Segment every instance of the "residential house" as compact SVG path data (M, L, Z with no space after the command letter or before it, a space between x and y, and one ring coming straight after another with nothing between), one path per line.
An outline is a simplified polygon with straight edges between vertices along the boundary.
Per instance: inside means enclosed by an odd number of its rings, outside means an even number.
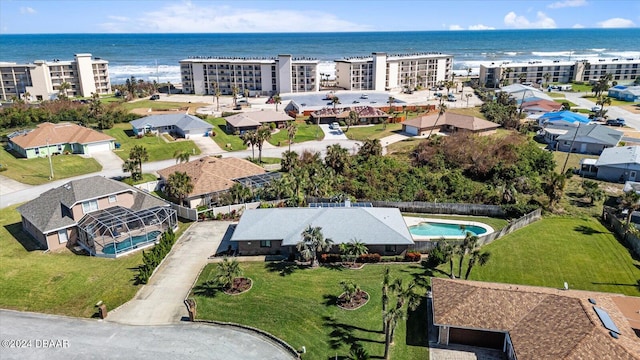
M295 245L302 240L302 233L308 226L321 227L323 236L332 240L335 245L331 251L337 251L337 245L357 239L367 245L369 253L378 253L382 255L393 255L400 254L414 243L404 220L398 208L347 207L279 208L245 210L231 238L231 242L237 242L240 255L259 255L289 253L295 252Z
M569 152L575 152L585 154L592 154L597 155L601 154L604 149L617 146L624 133L603 125L597 124L587 124L589 125L580 126L576 128L569 128L565 133L555 137L555 143L549 144L558 151Z
M640 86L632 86L616 85L608 90L608 96L619 100L633 102L640 102Z
M252 187L261 186L272 178L281 176L279 173L268 174L262 167L243 159L231 157L227 158L219 158L214 156L210 156L187 162L174 165L158 171L162 181L165 185L171 174L178 172L185 172L191 179L193 189L184 199L183 204L191 208L196 208L202 205L206 206L219 203L221 196L229 191L234 184L241 183L246 186Z
M433 323L437 329L438 343L444 346L458 344L503 350L508 360L551 359L607 359L624 360L640 359L640 316L637 311L640 307L640 298L616 294L571 290L447 279L433 277L431 281Z
M329 124L335 122L345 122L350 115L351 111L354 111L357 115L358 119L358 123L353 125L382 123L389 120L390 115L379 109L371 106L352 106L354 107L336 108L324 108L310 114L309 121L314 123L323 124Z
M177 225L177 218L175 213L164 200L152 196L124 183L100 176L95 176L71 181L61 186L42 193L39 197L18 207L17 211L21 214L23 230L37 241L45 250L55 250L67 247L79 246L93 255L110 257L115 256L152 244L160 233Z
M551 127L560 128L575 127L588 124L592 121L586 117L586 116L567 110L557 111L547 113L538 118L538 122L539 126L544 127Z
M616 182L637 181L640 177L640 146L625 146L623 147L616 147L604 149L597 161L595 165L597 168L597 173L596 177L601 180Z
M544 100L549 101L554 101L551 97L540 90L531 86L520 84L513 84L501 88L497 91L508 93L510 97L516 100L517 104L520 104L528 102Z
M481 135L488 135L493 134L500 125L499 124L472 116L446 112L441 115L437 113L430 115L426 115L422 116L402 122L402 130L410 135L425 136L431 131L446 133L450 132L465 131Z
M276 128L285 128L288 122L295 120L283 112L278 112L271 110L261 110L263 111L244 112L234 115L226 117L226 132L232 134L237 132L240 133L251 130L255 130L260 126L264 124L275 124Z
M190 136L209 136L214 126L195 116L187 114L166 114L164 115L153 115L130 121L133 131L136 136L141 136L147 133L168 133L180 137L187 138Z
M8 147L21 156L29 159L39 157L45 157L50 155L69 154L69 153L90 155L97 152L111 151L114 147L115 139L98 131L71 123L59 123L55 124L46 122L38 125L34 130L16 132L9 135Z
M555 101L540 99L538 100L528 101L520 103L520 110L525 114L528 119L537 119L541 116L547 113L551 112L562 111L563 105Z

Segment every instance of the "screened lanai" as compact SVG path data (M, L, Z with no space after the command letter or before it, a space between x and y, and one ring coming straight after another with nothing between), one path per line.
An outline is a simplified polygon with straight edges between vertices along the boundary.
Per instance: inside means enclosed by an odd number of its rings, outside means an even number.
M119 206L115 206L86 214L78 224L78 243L93 256L115 257L150 245L157 241L162 233L170 228L175 229L177 225L177 218L176 211L168 207L155 207L136 211Z

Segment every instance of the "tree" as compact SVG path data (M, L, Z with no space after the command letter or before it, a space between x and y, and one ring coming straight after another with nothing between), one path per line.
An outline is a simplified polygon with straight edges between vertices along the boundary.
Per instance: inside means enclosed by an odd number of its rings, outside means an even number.
M482 252L481 254L480 250L475 249L477 250L472 251L469 258L467 270L465 274L465 280L467 280L470 274L472 269L475 265L476 263L481 266L483 266L489 261L491 254L490 252Z
M394 109L393 105L396 99L392 96L389 96L388 100L389 106L389 112L393 112L394 110Z
M142 163L149 160L149 155L145 147L139 145L135 145L130 151L129 158L137 164L137 171L139 176L138 180L142 178Z
M581 185L584 192L584 195L590 199L590 204L592 204L596 201L603 199L605 194L603 190L599 188L598 182L590 180L584 180Z
M389 294L388 294L391 283L390 270L388 266L387 266L384 273L383 277L382 286L382 303L383 325L383 331L386 335L386 324L385 317L388 310L389 300Z
M378 156L382 155L382 147L379 139L366 139L363 143L358 152L358 155L363 157L368 158L372 156Z
M453 257L455 253L455 249L451 244L447 243L446 243L441 247L442 253L442 260L445 262L449 261L450 269L450 276L451 278L455 278L455 276L453 270Z
M282 153L281 163L281 167L283 171L289 172L294 168L297 166L298 160L298 154L294 151L286 151Z
M509 74L514 71L513 70L512 68L506 68L502 75L502 80L501 82L503 86L505 86L509 84Z
M360 287L354 282L349 280L344 280L340 282L340 284L343 289L343 296L344 300L348 303L352 303L351 302L353 298L357 293L361 291Z
M613 78L612 74L607 74L602 76L601 76L599 80L592 86L592 91L593 91L596 98L598 98L602 93L606 92L609 88L609 83L612 79Z
M389 288L396 297L396 306L393 308L385 312L384 316L385 324L385 351L384 356L387 360L389 353L389 348L394 340L395 330L399 321L406 318L407 310L414 310L419 306L422 296L417 292L418 286L417 282L414 280L410 282L405 286L402 279L396 279L390 286Z
M298 130L298 128L295 123L296 122L290 121L287 125L287 129L286 127L288 137L289 153L291 150L291 144L292 144L296 134Z
M252 152L252 160L255 160L255 157L254 146L257 145L258 140L257 139L257 131L255 130L251 130L249 131L245 131L240 137L243 142L243 144L247 146L251 146Z
M222 262L216 264L216 269L215 282L221 287L226 290L233 289L234 284L234 280L242 275L242 270L237 260L237 259L230 260L225 257Z
M138 180L138 173L137 171L138 167L136 162L130 159L128 159L123 162L122 169L122 171L126 173L131 173L131 177L134 181Z
M469 106L469 102L470 98L474 95L472 93L468 93L465 95L467 99L467 107Z
M319 265L317 257L317 253L320 252L328 251L333 244L332 240L323 236L321 227L313 227L310 225L301 233L302 240L296 244L297 249L305 260L311 261L311 267L316 267Z
M282 103L282 100L279 94L275 94L272 99L274 103L276 106L276 111L278 111L278 105Z
M462 278L461 277L463 262L464 258L466 254L472 252L477 248L478 244L479 238L472 233L467 231L464 239L462 244L457 247L457 252L459 256L459 265L458 278Z
M26 91L23 94L23 98L26 104L30 103L31 97L31 96L30 92Z
M335 95L334 94L331 98L331 102L333 106L334 111L336 109L336 105L339 104L340 104L339 98Z
M545 193L549 199L549 207L552 207L555 203L561 199L563 194L566 183L566 175L553 172L545 177L545 181L543 184L543 189Z
M237 105L237 96L239 92L238 86L234 85L232 87L232 92L233 100L232 98L233 104L233 106L236 107Z
M58 86L59 94L58 96L62 99L67 99L68 97L67 90L71 89L71 84L65 81L64 81Z
M447 108L446 104L444 102L444 98L440 97L439 101L438 110L438 115L435 122L433 126L430 130L429 134L427 138L430 138L435 127L436 127L441 116L446 112Z
M340 251L348 258L352 258L354 267L355 266L357 258L362 255L368 253L368 249L366 245L362 242L356 239L352 239L350 242L344 243L339 244Z
M133 99L137 97L137 82L135 77L131 76L130 78L126 79L125 85L127 90L128 98L129 99Z
M236 204L244 203L244 202L252 197L251 189L243 184L237 182L228 190Z
M625 192L622 196L620 204L620 208L627 211L627 217L626 222L627 226L630 224L632 215L634 211L640 209L640 194L633 190Z
M598 116L599 116L603 117L605 112L605 105L611 105L612 101L610 97L603 95L605 94L602 94L597 97L596 101L596 105L600 105L601 107Z
M346 132L348 132L351 125L353 125L357 124L359 120L359 116L357 112L353 110L350 110L348 116L346 119L345 118L347 127L345 131Z
M545 88L548 87L549 81L551 80L552 76L551 74L547 72L547 73L544 74L543 77L545 81Z
M182 205L185 197L192 192L194 187L190 176L185 172L178 172L176 171L168 177L166 185L168 195L176 198L179 200L179 204Z
M271 137L271 129L268 124L263 124L257 129L256 136L256 145L258 146L259 154L259 162L261 165L262 161L262 152L263 146L265 141L268 141Z
M176 164L185 162L185 163L189 162L190 156L190 152L186 150L176 150L173 155L173 156L176 160Z
M527 74L525 73L520 73L519 75L518 73L518 78L520 82L520 83L524 83L527 77Z
M390 346L393 342L392 335L400 320L406 319L406 312L402 309L392 308L384 314L385 327L386 329L385 336L385 340L384 359L389 359L389 354Z
M347 149L342 147L340 144L334 144L327 147L327 152L324 160L326 165L333 169L337 174L342 174L344 170L348 167L351 161L351 157L350 157Z
M218 83L214 82L213 85L213 94L216 99L216 103L217 107L216 111L219 111L220 109L220 104L219 99L221 95L221 91L220 91Z

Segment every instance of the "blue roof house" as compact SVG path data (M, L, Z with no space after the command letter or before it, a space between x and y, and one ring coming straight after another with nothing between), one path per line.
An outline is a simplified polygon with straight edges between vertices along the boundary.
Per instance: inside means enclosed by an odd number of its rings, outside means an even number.
M539 125L545 127L549 126L558 127L576 127L588 124L592 121L586 117L582 115L568 110L563 111L551 112L545 114L538 118Z
M619 100L633 102L640 102L640 86L632 86L616 85L608 90L608 96L615 98Z

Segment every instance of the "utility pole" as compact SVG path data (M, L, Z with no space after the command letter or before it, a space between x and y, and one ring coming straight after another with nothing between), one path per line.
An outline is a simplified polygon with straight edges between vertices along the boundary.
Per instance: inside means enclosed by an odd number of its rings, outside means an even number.
M51 153L49 145L49 138L47 138L46 141L48 158L50 170L50 175L49 180L53 180L54 176L54 173L52 164Z
M576 137L580 128L580 122L578 122L578 125L575 131L574 135L572 139L571 145L567 154L562 170L562 175L563 173L564 175L567 164L567 163L573 147Z

